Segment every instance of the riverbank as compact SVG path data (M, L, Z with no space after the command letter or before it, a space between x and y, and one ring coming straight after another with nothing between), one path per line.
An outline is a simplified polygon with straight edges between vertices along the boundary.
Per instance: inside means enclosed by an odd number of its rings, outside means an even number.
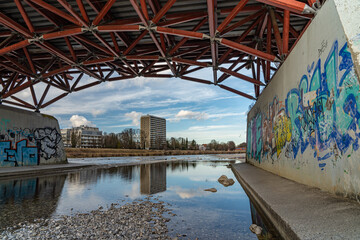
M89 213L79 213L72 216L63 216L59 219L39 219L34 223L23 223L0 233L0 239L29 239L33 238L48 239L143 239L174 239L168 235L169 230L166 223L170 221L172 216L177 216L166 207L164 202L151 196L147 196L144 200L139 200L131 202L119 207L115 204L111 204L110 208L105 210L101 207L97 210L92 211Z
M68 158L81 158L104 157L115 157L138 156L157 156L180 155L198 155L219 154L238 154L243 152L237 151L211 151L189 150L156 150L134 149L119 149L97 148L66 148L65 150Z

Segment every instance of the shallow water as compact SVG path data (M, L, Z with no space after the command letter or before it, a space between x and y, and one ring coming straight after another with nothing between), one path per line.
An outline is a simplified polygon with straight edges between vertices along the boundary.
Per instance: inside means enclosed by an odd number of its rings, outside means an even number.
M66 174L24 179L4 180L0 182L0 229L25 221L31 222L38 218L56 218L62 215L69 215L79 212L88 212L101 206L106 207L114 203L122 204L137 199L141 199L150 194L172 205L168 207L177 215L172 217L168 225L170 235L175 237L179 234L185 234L186 238L193 239L197 238L202 239L257 239L257 236L250 231L249 227L252 223L256 223L264 228L264 236L270 231L274 235L273 228L265 224L254 205L250 205L249 199L235 178L231 170L225 166L232 162L239 162L239 160L227 160L217 156L181 156L179 157L168 157L167 161L156 163L143 163L151 160L165 160L152 157L117 158L77 159L70 162L85 162L89 161L93 164L107 164L128 162L134 160L141 165L116 167L109 165L105 168L98 168L78 171ZM216 181L221 175L225 175L235 180L235 184L226 188ZM217 189L216 193L206 192L204 189L213 187ZM264 239L262 235L258 239Z

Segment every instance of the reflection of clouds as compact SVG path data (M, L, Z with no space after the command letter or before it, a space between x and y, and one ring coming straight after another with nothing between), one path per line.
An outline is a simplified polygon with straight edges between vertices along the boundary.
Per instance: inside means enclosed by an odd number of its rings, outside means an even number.
M85 196L86 194L79 195L77 196L75 195L67 197L62 197L60 201L57 209L56 211L56 215L69 214L69 209L74 209L75 212L85 212L97 209L100 206L104 206L104 203L106 203L105 199L101 196L97 194L93 193L89 194L91 195Z
M140 183L138 181L131 183L131 188L124 192L124 195L128 195L130 197L128 198L135 199L141 197L140 190L139 185L140 187Z
M168 191L173 191L182 199L187 199L196 197L200 197L208 195L209 193L204 191L200 188L196 189L185 189L181 187L177 186L172 187L168 188Z
M199 176L196 176L188 178L192 181L201 182L216 182L217 180L217 178L213 177Z
M76 183L72 182L74 183L69 182L68 185L67 189L67 193L70 198L72 198L82 195L84 193L86 186L83 184Z

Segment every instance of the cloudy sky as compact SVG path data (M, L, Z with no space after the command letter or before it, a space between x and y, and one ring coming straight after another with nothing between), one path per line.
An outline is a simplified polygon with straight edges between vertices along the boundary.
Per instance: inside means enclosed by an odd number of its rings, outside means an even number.
M214 139L225 142L232 140L237 144L245 141L246 133L246 114L250 105L254 102L213 85L207 85L174 78L163 78L159 79L138 77L134 79L103 83L94 87L70 94L61 100L42 110L42 112L56 117L59 121L61 129L84 124L98 127L105 132L120 132L125 128L139 128L140 115L149 114L165 118L167 122L167 137L186 137L190 139L194 139L199 143L207 143ZM222 83L249 94L254 95L254 89L253 85L235 78L230 77ZM190 75L192 76L212 81L212 69L208 68ZM22 95L30 94L23 90Z

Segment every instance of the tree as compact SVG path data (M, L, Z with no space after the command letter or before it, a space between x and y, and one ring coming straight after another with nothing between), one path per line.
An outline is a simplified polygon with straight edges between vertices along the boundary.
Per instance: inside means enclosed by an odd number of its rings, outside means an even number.
M114 133L110 133L108 134L104 134L103 139L103 146L106 148L118 148L120 147L120 143L118 137L118 135Z
M191 142L190 146L191 150L196 150L197 148L197 144L195 140L193 139Z
M149 135L147 131L141 130L140 133L140 146L141 144L140 148L143 149L149 148L151 146L147 146L148 138L149 140Z
M219 143L215 140L214 139L212 140L211 141L208 145L209 145L210 150L218 150L219 146Z
M233 151L235 150L236 146L234 141L228 141L227 146L228 144L228 150Z
M80 143L80 135L76 134L76 133L73 129L71 132L71 147L76 148Z
M122 147L126 149L132 149L136 148L136 143L135 138L137 134L135 129L129 128L128 129L124 129L120 134L120 139Z

